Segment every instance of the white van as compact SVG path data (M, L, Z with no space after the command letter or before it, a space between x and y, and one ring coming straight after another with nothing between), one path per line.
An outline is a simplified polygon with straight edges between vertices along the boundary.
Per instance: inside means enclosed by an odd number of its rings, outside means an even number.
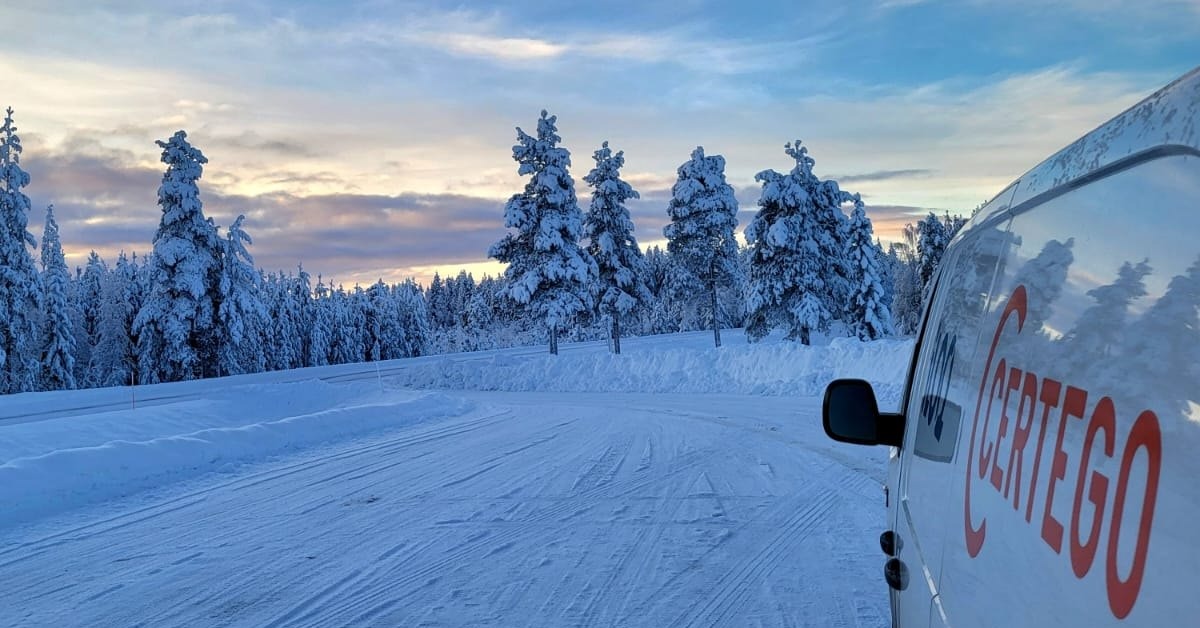
M981 209L952 241L942 262L920 332L900 414L880 414L870 385L860 380L837 380L826 389L823 424L830 437L849 443L891 445L887 529L881 538L895 626L1200 626L1200 108L1199 68L1062 150L1017 180Z

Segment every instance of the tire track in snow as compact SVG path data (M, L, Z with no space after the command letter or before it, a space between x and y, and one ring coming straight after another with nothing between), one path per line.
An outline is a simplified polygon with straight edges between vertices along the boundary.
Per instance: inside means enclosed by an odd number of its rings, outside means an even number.
M669 626L711 626L722 625L743 605L751 587L762 584L768 575L778 567L789 549L803 541L824 519L833 506L834 492L825 492L788 519L778 532L756 552L744 558L720 579L710 597L696 609L689 609Z
M413 446L460 435L477 430L497 422L512 412L504 411L449 426L441 426L414 434L406 433L394 439L345 449L332 455L271 468L197 490L160 502L103 519L0 550L0 558L25 551L29 553L0 562L0 570L42 554L45 550L67 543L104 534L203 503L206 496L225 490L238 491L338 462L374 453L391 453Z
M361 625L369 622L419 593L423 585L436 575L448 572L457 565L472 564L487 558L489 551L500 546L518 541L527 534L529 527L549 523L557 530L571 530L569 514L577 512L581 503L588 504L607 492L631 493L686 472L700 464L709 452L702 450L689 450L678 459L679 466L660 476L644 477L599 484L550 502L548 507L537 511L533 517L521 521L519 525L507 526L498 530L491 521L486 533L470 537L431 562L419 567L407 566L406 572L397 579L386 579L377 586L365 586L358 596L330 609L326 618L352 625ZM367 606L352 618L344 618L346 614Z

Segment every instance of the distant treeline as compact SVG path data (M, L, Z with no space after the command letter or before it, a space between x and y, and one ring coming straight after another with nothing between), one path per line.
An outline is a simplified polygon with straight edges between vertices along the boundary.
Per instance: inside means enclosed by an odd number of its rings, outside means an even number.
M0 130L0 393L140 384L549 342L553 353L559 340L607 339L618 353L621 337L712 328L719 347L721 329L744 327L751 341L779 328L789 337L808 344L813 333L870 338L916 332L924 293L948 240L964 219L930 215L904 230L904 240L881 250L860 197L812 174L813 160L797 140L784 148L796 165L788 174L766 169L755 177L763 185L757 214L745 230L745 245L735 238L737 202L724 176L725 160L698 147L680 167L668 206L667 249L640 250L625 202L638 194L619 174L625 158L605 143L592 154L596 166L582 179L593 189L586 213L576 200L568 150L559 146L555 117L542 112L535 136L518 129L513 156L530 182L504 206L506 234L487 254L508 264L502 277L435 276L427 288L410 281L347 288L312 279L302 266L292 273L267 273L255 267L242 215L224 230L204 215L197 184L207 160L181 130L158 144L166 168L157 194L162 216L148 256L121 253L111 264L92 252L86 265L71 272L65 262L52 205L47 208L41 244L28 230L30 201L22 191L31 181L20 165L21 146L10 108Z

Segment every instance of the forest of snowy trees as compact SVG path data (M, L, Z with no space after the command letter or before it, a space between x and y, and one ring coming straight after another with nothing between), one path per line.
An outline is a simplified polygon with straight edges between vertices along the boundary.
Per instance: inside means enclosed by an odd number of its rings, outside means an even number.
M762 187L757 214L745 228L745 245L736 239L738 203L725 177L725 160L698 147L678 169L663 231L667 248L640 249L626 202L639 194L620 176L625 154L604 144L593 152L594 167L582 178L592 191L585 212L576 196L569 151L560 145L556 118L543 111L533 136L518 128L513 158L529 183L503 207L506 234L486 253L508 266L500 277L435 276L426 288L412 281L347 288L313 278L301 265L293 272L267 272L255 266L244 215L223 229L204 215L198 183L207 159L182 130L158 144L165 169L157 198L163 214L147 255L121 253L110 263L92 251L83 267L68 269L53 206L47 207L40 242L30 231L29 175L20 166L22 148L10 107L0 130L0 393L141 384L549 342L552 353L560 340L609 340L612 351L620 353L620 336L711 329L718 347L721 329L744 327L751 342L775 330L806 344L817 334L873 338L915 332L923 298L945 245L965 220L928 214L883 251L860 197L812 174L814 161L798 140L784 148L795 164L787 174L765 169L755 177Z

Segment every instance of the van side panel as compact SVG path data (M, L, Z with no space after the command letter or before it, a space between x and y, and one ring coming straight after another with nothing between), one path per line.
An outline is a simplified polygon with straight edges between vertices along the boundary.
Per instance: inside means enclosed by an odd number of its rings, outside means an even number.
M946 537L956 534L959 522L947 498L953 491L956 476L950 471L961 427L962 401L968 393L977 342L991 286L1007 252L1008 237L1003 223L981 227L947 254L938 278L928 318L925 323L905 409L906 419L905 441L899 451L899 501L891 523L899 538L899 557L910 573L911 585L896 595L896 614L901 626L924 625L929 619L931 600L937 595Z
M952 343L974 346L963 379L952 378L946 403L962 406L953 463L946 465L945 513L950 524L942 557L939 601L954 626L1081 625L1179 625L1200 617L1200 596L1196 595L1195 532L1200 516L1200 299L1200 156L1168 151L1133 158L1099 178L1012 208L1004 258L975 325L940 323L955 336Z

